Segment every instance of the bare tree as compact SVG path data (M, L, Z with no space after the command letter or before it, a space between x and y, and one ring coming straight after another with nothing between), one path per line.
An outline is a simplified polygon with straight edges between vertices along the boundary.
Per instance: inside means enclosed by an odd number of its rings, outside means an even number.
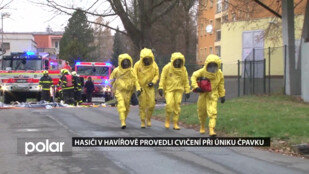
M10 1L5 0L1 0L0 3L0 10L2 10L8 8L9 6L13 1L14 0L8 0Z
M154 24L153 31L151 32L155 35L154 42L154 46L159 54L166 56L172 52L177 51L183 52L186 58L190 58L191 57L195 58L196 50L196 8L194 8L195 0L186 1L182 1L172 9L170 13L160 18L160 20Z
M132 41L135 47L139 49L143 47L152 47L152 42L153 38L151 34L151 29L153 24L161 17L169 13L175 6L180 0L141 0L109 0L103 1L109 3L110 7L102 11L98 12L91 7L95 6L99 6L97 0L89 7L86 7L82 9L86 14L94 16L108 17L113 16L118 16L121 20L124 27L126 31L118 31L127 35ZM49 7L54 10L55 14L66 14L71 15L77 8L72 5L63 3L53 0L48 0L45 2L31 0L33 2L40 5ZM111 29L114 30L118 29L114 28L107 24L99 24ZM90 23L97 24L97 22L93 21L89 21Z
M107 61L110 59L111 59L112 54L113 42L113 37L110 29L103 26L104 25L95 24L93 28L94 28L94 47L96 48L92 53L91 55L94 60L99 61ZM98 17L95 21L97 22L95 23L101 23L105 25L108 25L108 22L104 22L104 21L102 17Z

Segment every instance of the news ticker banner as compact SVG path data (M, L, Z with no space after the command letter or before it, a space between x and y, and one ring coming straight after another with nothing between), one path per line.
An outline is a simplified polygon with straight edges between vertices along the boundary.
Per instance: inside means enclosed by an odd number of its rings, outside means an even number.
M230 146L239 147L270 147L270 137L217 137L213 138L207 137L72 137L72 147L176 147L180 146L187 147L204 147L208 146L213 147L226 147Z
M270 137L218 137L214 138L204 137L74 137L72 138L17 138L17 153L23 155L29 156L36 155L58 155L65 156L72 155L72 151L74 147L225 147L229 146L240 147L270 147Z

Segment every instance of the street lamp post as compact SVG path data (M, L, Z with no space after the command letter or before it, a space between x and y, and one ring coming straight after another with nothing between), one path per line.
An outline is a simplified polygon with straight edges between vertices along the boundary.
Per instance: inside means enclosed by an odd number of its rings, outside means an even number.
M2 34L1 49L2 55L4 55L4 46L3 48L4 43L3 45L4 34L3 21L4 17L8 17L11 15L8 13L1 13L1 18L2 30Z

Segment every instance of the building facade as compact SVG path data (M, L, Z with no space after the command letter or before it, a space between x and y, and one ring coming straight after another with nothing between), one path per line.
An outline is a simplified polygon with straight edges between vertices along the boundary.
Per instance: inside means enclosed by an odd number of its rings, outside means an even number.
M3 33L3 43L2 47L5 51L5 54L3 55L9 55L13 52L20 52L29 51L36 52L37 50L37 45L34 39L34 36L30 33Z
M252 59L253 55L255 60L262 60L271 57L271 75L276 76L282 76L284 72L284 67L282 34L281 19L275 16L275 15L253 1L229 0L201 0L199 4L198 27L198 41L197 58L196 62L199 64L203 64L208 54L217 54L222 60L224 72L225 76L236 76L238 72L238 61L242 61ZM306 1L295 0L295 31L296 45L298 44L301 36L303 17ZM281 14L281 1L271 0L261 0L265 5L274 10L279 14ZM269 48L271 48L270 55L269 54ZM266 67L268 62L266 59ZM268 75L268 69L266 69L267 73Z
M35 32L37 33L33 33L36 44L37 42L38 51L41 52L46 52L53 55L59 55L60 45L60 41L62 37L63 33L64 32Z

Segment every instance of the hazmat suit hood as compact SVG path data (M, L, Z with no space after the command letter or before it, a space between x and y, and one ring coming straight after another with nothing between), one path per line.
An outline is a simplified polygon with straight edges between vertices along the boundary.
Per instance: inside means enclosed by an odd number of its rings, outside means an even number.
M157 83L157 82L159 78L159 70L157 65L155 61L154 55L151 49L145 48L140 51L140 60L135 63L134 68L135 72L136 72L139 83L139 84L145 88L151 81L153 84ZM148 57L152 60L151 64L147 65L145 65L143 60Z
M205 61L204 65L203 69L204 68L206 75L207 78L209 79L213 79L215 78L217 73L222 70L220 70L221 66L221 60L217 55L211 54L209 55L208 55ZM216 63L218 67L218 71L214 73L210 72L209 73L206 69L209 63Z
M140 55L140 60L142 64L142 66L145 66L146 67L143 62L143 60L145 57L149 57L152 58L152 64L148 66L150 66L155 62L153 53L151 49L145 48L141 50Z
M174 52L171 56L171 66L172 66L174 71L182 71L183 67L184 69L185 62L185 58L183 54L179 52ZM181 59L183 62L183 64L181 68L175 68L174 65L173 66L175 60L178 60L176 59Z
M132 67L133 61L130 55L125 53L126 54L121 54L118 56L118 60L119 66L113 70L112 74L110 76L110 81L112 85L114 90L123 91L133 91L135 87L137 90L141 90L140 87L140 85L138 84L136 75L133 68ZM125 69L122 68L121 63L126 59L127 59L131 62L131 66Z
M130 55L126 53L122 54L121 53L118 57L118 65L119 65L118 67L120 72L123 73L128 71L131 70L131 69L133 65L133 61ZM128 59L130 61L131 65L131 67L129 68L123 69L121 65L122 61L126 59Z

